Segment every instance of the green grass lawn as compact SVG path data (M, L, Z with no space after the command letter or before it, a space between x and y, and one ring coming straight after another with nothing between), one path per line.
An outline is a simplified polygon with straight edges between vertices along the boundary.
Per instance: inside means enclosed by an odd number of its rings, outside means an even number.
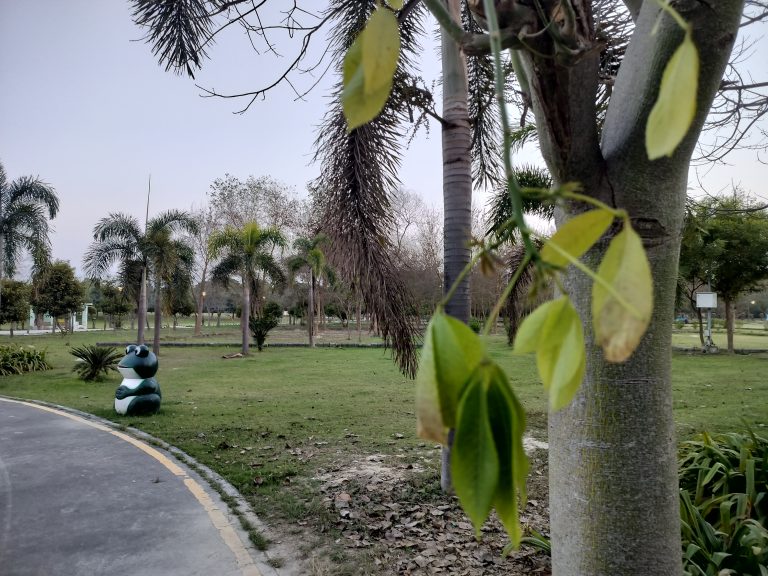
M232 347L169 347L162 350L157 378L164 394L161 413L150 417L119 417L112 410L113 394L121 379L117 372L104 383L85 383L75 378L68 346L107 340L129 341L133 333L107 331L57 335L14 337L12 343L45 348L54 368L46 372L0 378L0 395L42 400L83 410L127 426L139 428L178 447L225 477L247 497L258 513L273 522L289 524L308 520L321 529L325 512L312 477L348 466L353 459L375 454L437 470L440 450L415 436L414 383L401 375L384 349L304 348L272 348L243 359L221 359ZM721 431L741 429L746 424L755 427L768 426L768 358L764 355L708 355L677 353L673 356L674 411L680 438L702 430ZM513 357L499 335L489 341L490 354L503 365L526 409L532 435L546 439L546 397L537 378L533 356ZM236 341L236 327L214 338ZM0 344L12 342L9 337L1 337ZM165 331L165 340L178 340Z

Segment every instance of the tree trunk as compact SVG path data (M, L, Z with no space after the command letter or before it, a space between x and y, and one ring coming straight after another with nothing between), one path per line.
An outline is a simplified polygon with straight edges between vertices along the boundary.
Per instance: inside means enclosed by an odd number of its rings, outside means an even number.
M705 344L704 330L702 308L695 308L698 321L698 327L699 336L702 348L704 348Z
M198 297L196 303L196 313L194 333L195 336L201 336L201 328L204 321L204 299L203 292L205 292L205 284L207 272L208 262L206 257L201 275L200 288L198 292Z
M724 297L725 319L725 323L727 339L727 350L729 354L734 354L734 303L732 299Z
M147 270L145 265L142 270L140 290L137 320L138 325L137 344L145 344L145 328L144 328L147 318Z
M250 284L247 278L243 276L242 289L242 303L241 322L242 344L242 354L246 357L249 353L249 342L250 340L248 318L247 316L250 309Z
M161 303L162 305L161 283L159 279L156 279L155 295L154 302L154 325L153 348L154 353L159 356L160 350L160 336L162 324Z
M362 339L361 330L362 329L361 322L361 302L359 297L356 293L357 302L356 309L356 321L357 327L358 343L361 343Z
M471 214L472 183L470 153L472 138L468 110L468 92L466 62L457 45L445 31L441 32L441 44L443 84L443 117L445 121L442 126L443 195L444 205L444 291L448 291L470 260ZM470 320L469 278L462 282L445 308L445 312L466 323ZM441 488L446 492L450 491L452 484L450 473L450 443L442 450L441 463ZM461 2L457 0L444 0L455 22L461 22Z
M315 347L314 336L314 302L315 280L315 276L313 270L310 273L310 285L308 295L308 323L309 345L311 347Z
M686 5L684 16L691 24L702 61L696 118L689 133L671 157L649 162L644 146L646 121L657 94L663 68L684 36L670 17L660 17L659 5L643 2L630 45L618 74L598 145L594 106L598 74L598 55L587 55L568 68L540 59L525 58L541 147L556 182L581 181L586 193L611 205L626 209L646 249L654 280L654 307L651 323L637 350L625 364L608 364L594 341L591 313L592 281L571 269L563 281L584 324L587 363L583 384L572 404L549 417L550 500L553 576L596 576L673 575L682 574L676 448L670 371L672 321L689 160L720 81L737 31L742 4L735 0L706 5ZM594 268L607 247L607 238L584 258ZM591 22L579 21L589 39L595 41ZM618 232L616 226L606 234L610 237Z

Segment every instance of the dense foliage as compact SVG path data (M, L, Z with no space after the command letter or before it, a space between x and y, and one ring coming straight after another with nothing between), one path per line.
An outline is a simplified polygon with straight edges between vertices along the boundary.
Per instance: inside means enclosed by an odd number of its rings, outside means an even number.
M282 316L282 309L276 302L268 302L258 314L249 318L249 326L254 339L257 345L258 351L261 352L268 333L279 324L279 321Z
M684 566L687 574L694 576L763 575L768 574L768 438L750 432L746 434L735 433L713 436L704 434L701 438L683 443L680 454L680 489Z
M50 364L46 361L46 352L43 350L38 350L32 347L14 346L0 346L0 376L19 374L27 372L47 370L51 368Z

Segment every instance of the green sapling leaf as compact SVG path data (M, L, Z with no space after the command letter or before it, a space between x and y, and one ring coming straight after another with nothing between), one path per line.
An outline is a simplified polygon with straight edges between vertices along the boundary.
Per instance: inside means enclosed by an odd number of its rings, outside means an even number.
M578 215L565 222L544 245L541 251L541 258L554 266L563 267L569 263L569 259L562 252L566 253L574 259L580 258L606 231L614 219L614 213L604 209L594 209ZM553 249L553 245L557 246L560 250Z
M687 133L694 119L696 108L699 68L699 55L689 30L682 43L676 50L664 69L659 92L656 102L649 115L646 127L645 139L647 155L650 160L672 155Z
M499 461L489 420L489 412L487 392L493 375L492 370L487 364L481 364L472 374L458 403L456 429L451 457L451 469L455 492L465 512L472 522L475 529L476 537L480 536L481 528L490 513L499 477Z
M461 391L469 377L484 357L485 350L481 340L467 325L439 310L434 315L427 328L420 366L416 379L416 399L417 433L421 437L444 443L447 441L447 429L455 426L456 408Z
M389 10L379 7L374 11L364 29L356 39L344 58L342 104L349 130L360 126L375 118L381 111L386 103L392 88L393 78L399 58L400 38L397 17Z

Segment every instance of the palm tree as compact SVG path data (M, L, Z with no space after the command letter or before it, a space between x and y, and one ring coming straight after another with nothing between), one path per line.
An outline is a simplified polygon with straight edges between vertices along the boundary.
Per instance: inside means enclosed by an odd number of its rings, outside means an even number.
M242 311L241 318L242 340L242 355L249 355L249 320L252 305L251 290L258 298L259 280L260 273L274 282L284 282L285 275L271 252L276 247L284 247L287 243L279 230L272 228L263 229L255 222L248 222L241 228L228 227L211 235L210 242L211 252L214 259L222 255L222 260L212 269L212 278L226 284L233 275L239 276L242 284Z
M313 239L299 238L294 242L294 248L299 252L290 258L287 263L289 269L293 274L302 269L308 269L310 274L310 283L308 293L308 330L310 347L314 347L314 331L315 318L314 299L316 283L323 276L333 281L333 271L327 264L325 254L321 247L329 240L325 234L318 234Z
M121 275L125 275L129 269L139 265L141 270L141 277L138 314L138 327L137 342L143 345L147 311L147 278L150 273L154 274L156 288L155 301L155 330L153 348L155 354L159 354L159 332L161 324L161 310L158 302L161 283L169 268L179 261L179 253L172 237L174 233L182 231L194 232L196 225L194 219L185 211L169 210L147 221L143 231L136 217L122 213L113 213L99 221L94 228L94 241L86 253L84 260L84 267L87 274L93 278L100 278L118 261L121 266Z
M38 178L29 176L19 178L12 182L8 182L3 165L0 162L0 287L5 276L12 277L15 273L23 249L32 254L36 269L48 261L50 256L50 246L48 220L55 218L59 208L59 200L53 188Z

